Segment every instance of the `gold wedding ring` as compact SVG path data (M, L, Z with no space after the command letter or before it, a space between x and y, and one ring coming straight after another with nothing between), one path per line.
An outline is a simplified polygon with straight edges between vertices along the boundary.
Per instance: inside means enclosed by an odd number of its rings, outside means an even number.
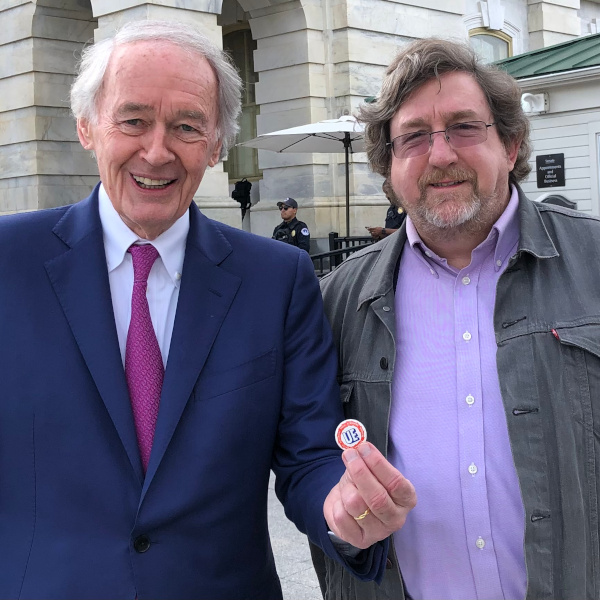
M358 521L359 521L365 518L370 512L369 508L367 508L362 514L356 517L353 518Z

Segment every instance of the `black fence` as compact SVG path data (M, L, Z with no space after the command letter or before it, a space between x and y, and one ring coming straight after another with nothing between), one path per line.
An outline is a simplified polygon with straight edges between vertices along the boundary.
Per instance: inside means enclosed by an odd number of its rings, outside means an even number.
M329 234L329 251L311 255L317 276L320 277L328 273L333 270L338 266L351 254L356 251L366 247L372 244L373 240L371 236L340 237L336 231Z

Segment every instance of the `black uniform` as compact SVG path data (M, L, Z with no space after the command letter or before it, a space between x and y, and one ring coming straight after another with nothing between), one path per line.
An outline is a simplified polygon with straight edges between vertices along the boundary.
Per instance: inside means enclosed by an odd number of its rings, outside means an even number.
M386 216L384 229L399 229L403 222L406 216L405 212L400 212L397 207L392 205L388 209Z
M310 251L310 234L307 225L303 222L294 217L289 223L283 222L274 229L272 238L298 247L308 252Z

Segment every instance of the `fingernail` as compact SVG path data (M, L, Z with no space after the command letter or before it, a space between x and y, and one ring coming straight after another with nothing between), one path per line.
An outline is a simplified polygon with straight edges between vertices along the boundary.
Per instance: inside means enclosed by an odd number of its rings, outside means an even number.
M358 446L358 451L361 455L362 457L366 457L371 453L371 449L370 445L363 443Z
M356 450L353 449L349 449L345 451L343 455L346 463L352 462L358 458L358 454Z

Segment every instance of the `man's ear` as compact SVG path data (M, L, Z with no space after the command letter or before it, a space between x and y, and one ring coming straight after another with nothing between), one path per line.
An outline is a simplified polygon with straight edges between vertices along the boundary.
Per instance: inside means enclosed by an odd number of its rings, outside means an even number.
M521 144L521 140L515 140L510 142L506 148L507 161L509 168L509 173L513 170L518 154Z
M210 158L208 162L209 167L214 167L219 161L222 144L222 143L220 139L216 144L214 148Z
M93 150L94 148L92 130L92 128L88 120L80 117L77 121L77 131L80 142L83 148L87 150Z

